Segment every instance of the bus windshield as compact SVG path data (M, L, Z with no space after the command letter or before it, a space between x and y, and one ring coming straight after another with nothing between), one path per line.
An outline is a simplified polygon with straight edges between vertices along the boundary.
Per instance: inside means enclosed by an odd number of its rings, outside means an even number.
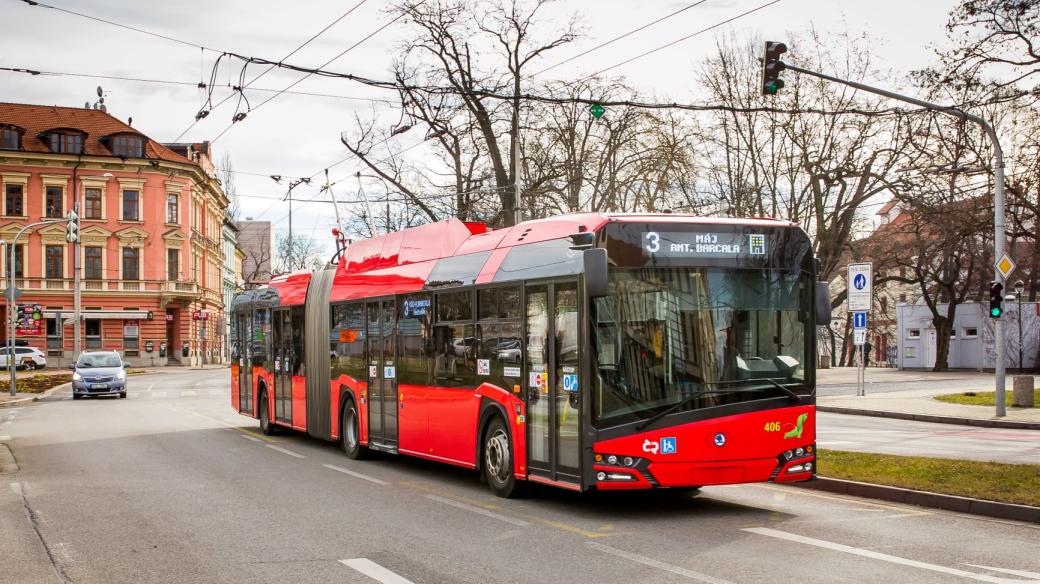
M593 301L592 334L595 361L594 420L609 425L645 419L672 407L676 412L785 395L788 391L810 393L812 368L804 366L806 357L811 356L810 277L798 270L699 268L639 268L612 271L610 295Z

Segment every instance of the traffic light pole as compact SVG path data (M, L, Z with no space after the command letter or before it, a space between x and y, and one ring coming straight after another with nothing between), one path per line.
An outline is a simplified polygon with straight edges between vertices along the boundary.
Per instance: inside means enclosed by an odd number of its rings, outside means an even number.
M980 117L950 106L945 106L848 80L843 79L785 63L784 69L793 71L834 82L888 98L916 105L929 110L947 114L960 119L973 122L981 127L992 142L994 149L994 162L993 167L995 183L994 202L994 261L1001 257L1005 250L1005 225L1004 162L1002 149L995 131L992 126ZM995 319L996 346L995 379L996 417L1006 417L1005 391L1006 387L1006 329L1003 317ZM995 266L994 280L1002 284L1006 280Z
M9 393L12 397L17 395L15 354L16 336L15 316L17 309L17 302L13 298L13 293L16 288L15 267L17 243L20 237L27 231L39 226L60 223L64 223L66 219L53 219L33 223L25 226L17 232L8 248L8 261L7 265L8 289L12 295L8 304L7 341L7 366L9 370Z

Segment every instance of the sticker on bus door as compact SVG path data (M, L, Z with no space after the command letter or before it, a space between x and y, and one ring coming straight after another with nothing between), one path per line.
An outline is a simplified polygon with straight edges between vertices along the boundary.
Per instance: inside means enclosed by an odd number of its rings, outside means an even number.
M490 375L490 359L477 359L477 374L482 376L486 376Z
M378 376L378 367L373 365L370 365L368 369L368 373L370 378L377 378Z
M578 375L573 373L563 374L563 391L570 393L577 393L579 390Z
M383 375L384 379L394 379L396 374L396 368L393 366L384 366L383 371Z

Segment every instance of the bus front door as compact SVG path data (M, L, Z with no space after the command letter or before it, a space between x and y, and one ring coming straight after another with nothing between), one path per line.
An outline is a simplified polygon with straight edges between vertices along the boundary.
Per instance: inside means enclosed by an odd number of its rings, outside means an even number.
M578 352L579 325L577 284L573 282L527 285L525 298L527 327L525 384L528 463L530 473L550 480L569 483L579 483L580 439L581 415Z
M275 420L282 423L291 423L292 356L292 333L290 313L289 309L277 309L272 312L273 325L274 367L274 392L275 396L274 411Z
M393 300L368 303L366 308L368 339L368 446L379 450L396 451L398 440L398 434L396 344L396 308Z

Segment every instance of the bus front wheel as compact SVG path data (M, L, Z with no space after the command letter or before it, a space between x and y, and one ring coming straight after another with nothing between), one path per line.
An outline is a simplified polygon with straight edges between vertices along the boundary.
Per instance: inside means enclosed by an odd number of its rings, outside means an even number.
M275 432L274 428L270 421L267 404L266 392L266 388L261 388L261 396L259 402L259 424L262 434L269 436L274 434Z
M500 417L496 416L489 423L484 435L483 446L483 472L493 493L499 497L510 498L519 495L520 490L518 482L513 472L513 448L508 430Z
M367 452L367 448L360 444L360 428L358 412L357 408L353 400L349 400L344 406L341 421L341 438L343 450L350 459L357 460L366 458Z

